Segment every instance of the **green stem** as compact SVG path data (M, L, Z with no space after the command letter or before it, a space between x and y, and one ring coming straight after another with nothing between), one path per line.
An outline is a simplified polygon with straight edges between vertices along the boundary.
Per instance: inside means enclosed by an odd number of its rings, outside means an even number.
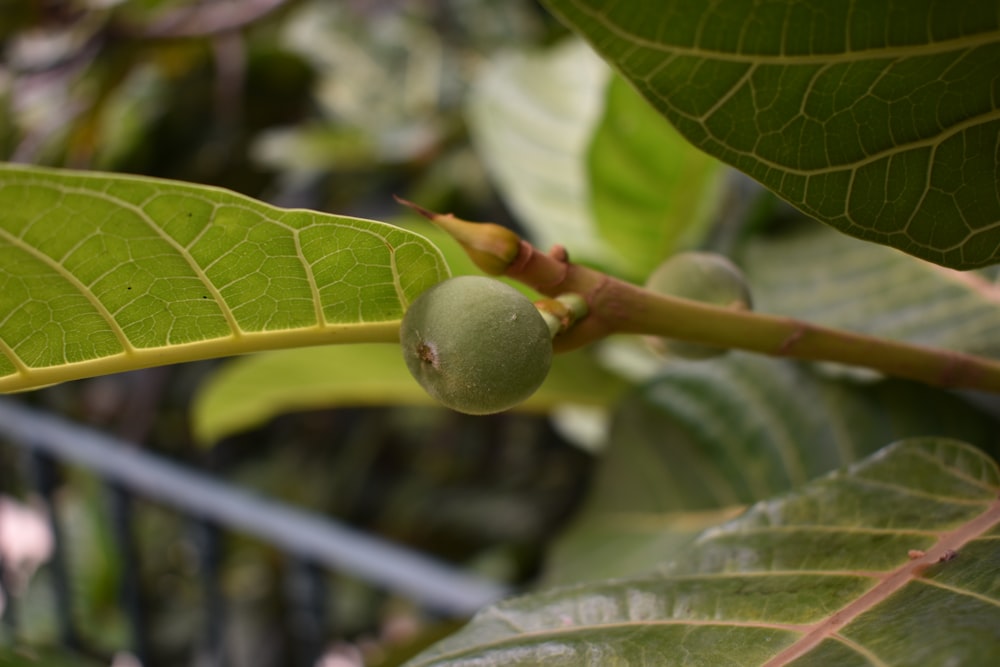
M588 314L589 310L586 300L580 294L566 293L553 298L538 300L534 305L545 321L553 338L571 329L577 322Z
M716 307L655 294L637 289L623 291L619 296L619 306L637 313L636 317L622 319L612 330L623 333L654 334L676 339L799 359L829 361L870 368L889 375L916 380L936 386L968 388L1000 392L1000 362L991 359L829 328L789 318Z
M1000 362L991 359L829 328L794 319L710 305L655 293L583 266L573 264L559 247L544 255L522 240L521 252L505 273L549 296L572 292L582 295L589 304L590 314L554 340L557 351L566 351L616 333L653 335L726 348L732 348L797 359L829 361L870 368L889 375L911 379L937 386L975 389L1000 393Z
M508 256L494 258L503 269L497 272L491 264L490 272L511 277L552 298L572 292L586 301L589 312L553 338L556 351L567 351L616 333L652 335L725 348L741 349L775 356L835 362L874 369L885 374L919 381L936 386L974 389L1000 393L1000 361L951 351L829 328L794 319L710 305L655 293L570 261L565 250L557 246L546 255L521 239L516 255L509 262L509 240L504 246ZM433 221L454 218L421 211ZM476 237L475 229L463 228L465 237ZM469 241L458 239L465 246Z

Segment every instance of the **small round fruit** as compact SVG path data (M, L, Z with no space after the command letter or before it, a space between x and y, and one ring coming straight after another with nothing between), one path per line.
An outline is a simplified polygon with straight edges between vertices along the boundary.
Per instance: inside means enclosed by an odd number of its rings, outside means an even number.
M507 284L482 276L458 276L433 286L420 295L408 308L401 325L401 341L405 360L410 372L429 394L449 408L468 414L488 414L503 411L521 402L534 393L544 380L550 368L553 353L550 331L543 318L528 298Z
M646 287L654 292L734 309L749 310L752 306L751 297L743 272L725 256L713 252L681 252L667 259L650 275ZM689 359L707 359L726 353L725 349L700 344L649 336L646 341L658 352L671 356Z

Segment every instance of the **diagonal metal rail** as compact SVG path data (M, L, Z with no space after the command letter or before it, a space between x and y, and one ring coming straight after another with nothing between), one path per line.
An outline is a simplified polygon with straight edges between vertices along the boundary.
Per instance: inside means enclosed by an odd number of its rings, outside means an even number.
M259 538L295 555L363 579L371 583L408 596L445 614L467 615L509 593L505 586L473 575L422 554L363 533L324 516L288 506L175 464L120 440L5 399L0 399L0 437L22 446L45 453L64 462L79 465L121 485L140 496L165 504L192 516L216 522L223 527Z

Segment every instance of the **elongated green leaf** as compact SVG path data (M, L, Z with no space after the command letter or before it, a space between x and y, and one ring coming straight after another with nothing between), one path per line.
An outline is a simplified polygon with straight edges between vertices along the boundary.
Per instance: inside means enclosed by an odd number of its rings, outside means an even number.
M886 442L908 437L931 435L965 440L997 454L997 421L949 394L922 385L896 380L858 386L830 380L794 362L731 352L725 357L704 362L670 363L659 377L630 394L616 413L603 463L589 498L566 534L557 541L550 560L549 580L560 583L636 574L666 560L718 515L788 490L829 471L869 455ZM633 548L623 558L622 539Z
M623 274L640 283L666 258L677 251L697 246L708 225L717 213L722 200L724 165L691 145L620 77L614 76L607 87L605 112L592 138L587 158L592 207L599 237L628 261L628 270Z
M574 256L607 265L621 265L625 260L600 242L589 206L586 154L590 139L601 117L605 88L612 73L582 41L569 41L550 51L536 54L512 53L499 57L484 69L471 92L468 115L473 136L478 150L519 221L531 232L533 242L544 248L556 243L565 244Z
M698 0L641 0L613 3L596 0L546 0L546 4L583 35L698 147L749 174L810 215L852 235L892 246L953 268L972 268L1000 261L1000 162L995 149L1000 137L1000 100L996 93L1000 68L1000 13L993 2L952 3L941 0L922 0L903 5L886 0L845 1L839 0L705 3Z
M421 236L381 223L300 210L282 210L221 189L138 177L36 169L0 165L0 372L0 391L15 391L87 376L154 365L282 347L343 342L396 340L400 316L412 297L449 275L439 251Z
M1000 287L988 277L976 272L961 273L922 261L874 244L861 243L816 224L804 224L784 234L757 238L748 244L740 258L754 295L755 307L762 312L778 313L829 326L991 357L1000 357Z
M399 346L371 344L283 350L233 360L200 390L195 402L193 428L198 440L209 443L255 426L286 412L350 405L439 405L419 386L406 369ZM543 411L563 403L607 405L624 390L623 381L598 367L584 351L556 356L548 377L538 391L517 408L522 410Z
M995 462L976 449L951 440L925 439L901 442L844 471L834 473L785 496L756 504L741 518L707 531L662 571L640 577L556 589L503 602L480 613L466 628L410 662L409 666L570 665L590 664L639 666L920 665L990 665L1000 653L1000 548L1000 475Z

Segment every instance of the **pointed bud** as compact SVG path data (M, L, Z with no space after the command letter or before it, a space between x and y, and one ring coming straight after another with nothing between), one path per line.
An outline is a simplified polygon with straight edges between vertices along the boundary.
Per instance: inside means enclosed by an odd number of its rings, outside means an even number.
M492 223L475 223L462 220L450 214L438 214L396 196L398 202L413 209L428 219L456 240L462 247L479 269L490 275L503 275L508 267L515 261L520 250L520 237L508 228Z

